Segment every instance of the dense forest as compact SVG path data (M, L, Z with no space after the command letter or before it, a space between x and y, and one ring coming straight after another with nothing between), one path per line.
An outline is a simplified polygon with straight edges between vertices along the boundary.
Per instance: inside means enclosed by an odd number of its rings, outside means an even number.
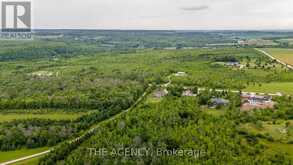
M229 107L222 116L212 116L207 114L199 108L198 100L187 98L168 97L158 104L143 104L138 108L127 114L111 122L103 123L95 135L81 145L78 149L73 151L65 160L58 163L63 164L81 164L85 163L92 164L116 164L114 163L123 164L195 164L287 164L291 164L292 160L280 153L263 154L267 147L261 143L259 138L252 135L248 135L239 130L238 116L239 112L235 111L235 107ZM156 153L156 149L168 150L175 149L190 149L199 150L205 153L202 157L182 156L175 155L171 156L161 155L125 156L110 154L113 148L118 150L120 148L148 148L152 153ZM105 148L109 154L104 156L98 155L90 155L88 148ZM47 165L51 160L45 158L42 163Z

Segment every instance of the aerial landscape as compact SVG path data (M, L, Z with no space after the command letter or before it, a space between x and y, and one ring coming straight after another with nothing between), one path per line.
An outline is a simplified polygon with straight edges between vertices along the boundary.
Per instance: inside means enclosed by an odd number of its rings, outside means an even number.
M113 26L104 22L105 26L98 27L70 26L70 19L54 20L68 28L57 26L43 26L50 23L49 19L44 23L39 20L40 15L47 19L39 2L36 12L41 14L34 20L38 26L31 28L30 39L7 39L13 36L11 30L0 35L0 165L110 165L114 164L133 165L219 165L293 165L293 30L260 29L253 26L249 29L231 27L212 25L194 30L188 25L184 28L171 28L168 21L150 28L160 17L150 16L139 16L143 19L152 19L154 23L145 25L141 22L125 24L121 23L122 28L115 26L118 21L113 19ZM211 6L180 7L184 17L188 20L188 13L215 9ZM80 19L80 25L85 18L81 16L73 21ZM118 3L115 9L124 4ZM99 17L99 21L103 23L103 19ZM137 23L142 28L136 28Z
M172 164L198 163L209 164L239 161L245 164L291 164L293 157L293 73L290 67L293 59L293 50L288 43L286 48L279 38L293 38L293 32L235 32L235 38L229 36L230 32L222 31L201 32L167 31L123 31L41 30L36 32L34 41L1 41L1 79L0 88L1 92L0 135L0 163L48 151L52 151L29 160L28 164L78 164L99 162L104 163L135 164L139 162L146 164L168 162ZM129 148L147 148L153 151L157 148L170 149L194 149L202 152L201 157L177 156L170 156L165 155L156 157L149 155L127 157L122 155L101 157L90 155L88 148L105 148L109 150L120 147ZM257 45L249 44L250 40L245 38L253 35L259 41ZM232 46L218 45L221 41L230 42ZM192 38L204 38L194 43ZM153 38L165 37L164 42ZM258 45L265 39L264 45ZM274 37L266 38L271 33ZM127 44L120 40L128 40ZM270 54L273 58L265 54Z

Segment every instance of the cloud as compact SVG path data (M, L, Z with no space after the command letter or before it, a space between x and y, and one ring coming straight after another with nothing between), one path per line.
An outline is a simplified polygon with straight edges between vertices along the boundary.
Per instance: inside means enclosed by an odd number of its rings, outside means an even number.
M205 5L201 6L196 6L186 7L182 7L179 9L186 11L199 11L209 9L209 6Z

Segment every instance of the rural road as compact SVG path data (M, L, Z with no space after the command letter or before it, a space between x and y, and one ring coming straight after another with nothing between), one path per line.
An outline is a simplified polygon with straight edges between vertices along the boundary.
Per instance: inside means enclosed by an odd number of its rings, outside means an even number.
M148 91L152 86L150 83L149 86L139 98L131 107L124 111L110 118L100 122L103 122L110 121L114 120L120 116L128 112L134 108L141 102L148 93ZM52 149L39 153L32 155L28 156L13 160L1 163L0 164L1 165L9 165L20 162L26 160L27 160L38 157L45 155L49 153L54 149L52 147ZM94 133L99 127L99 122L96 126L92 128L82 135L77 138L70 141L68 142L71 144L76 142L84 138L86 135Z
M263 53L264 54L270 58L277 61L279 63L292 70L293 70L293 66L290 65L282 61L281 61L278 59L274 57L265 51L257 48L254 49L257 50L259 52Z

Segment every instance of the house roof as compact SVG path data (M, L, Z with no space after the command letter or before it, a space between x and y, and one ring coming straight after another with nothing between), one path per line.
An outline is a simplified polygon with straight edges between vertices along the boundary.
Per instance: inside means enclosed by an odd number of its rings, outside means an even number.
M252 94L242 94L241 97L245 99L249 99L264 100L269 100L273 98L270 96L264 96Z
M237 62L226 62L226 65L239 65L241 63Z
M215 104L226 104L230 103L230 101L225 99L219 98L213 98L215 99L211 99L211 102Z

